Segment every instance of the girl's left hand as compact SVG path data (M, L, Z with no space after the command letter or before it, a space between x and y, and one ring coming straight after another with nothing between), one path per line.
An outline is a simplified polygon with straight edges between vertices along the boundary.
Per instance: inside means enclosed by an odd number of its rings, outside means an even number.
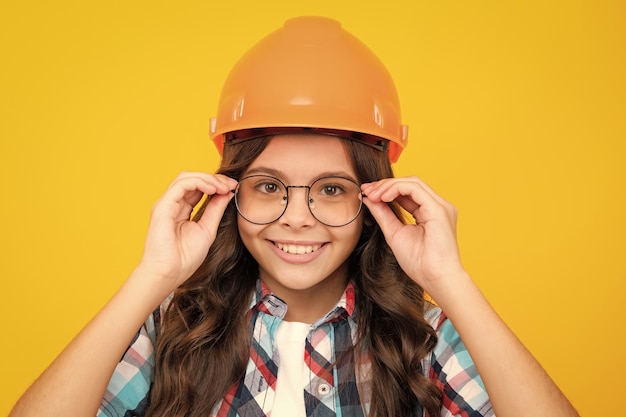
M430 187L417 177L408 177L404 178L390 178L370 183L362 184L362 191L366 196L363 200L380 227L399 264L408 275L428 292L445 283L447 279L464 272L460 259L456 237L456 228L457 212L455 207L435 193ZM415 224L403 224L386 203L395 202L415 218Z

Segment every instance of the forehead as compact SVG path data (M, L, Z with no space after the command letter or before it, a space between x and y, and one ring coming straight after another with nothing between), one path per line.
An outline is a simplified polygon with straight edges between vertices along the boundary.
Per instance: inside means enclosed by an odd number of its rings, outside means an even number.
M307 182L316 178L323 174L338 174L355 177L355 173L346 149L342 141L338 138L326 135L308 134L286 134L273 137L264 150L247 169L249 170L267 169L280 172L284 180L291 181L302 181Z

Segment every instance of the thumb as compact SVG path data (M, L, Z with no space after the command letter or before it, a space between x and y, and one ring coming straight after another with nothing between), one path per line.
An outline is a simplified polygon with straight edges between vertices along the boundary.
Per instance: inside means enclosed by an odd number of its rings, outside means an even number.
M391 238L404 224L397 218L395 214L386 202L379 201L377 202L371 200L366 197L363 201L376 221L379 225L387 241L390 242Z
M229 192L228 194L215 194L209 197L210 199L197 223L205 230L209 232L213 237L216 235L217 229L225 211L230 201L234 196L234 194Z

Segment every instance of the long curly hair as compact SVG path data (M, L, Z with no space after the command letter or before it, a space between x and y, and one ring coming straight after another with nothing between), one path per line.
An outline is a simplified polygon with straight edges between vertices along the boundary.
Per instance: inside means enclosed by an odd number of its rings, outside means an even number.
M247 319L250 302L259 275L257 263L244 246L238 234L236 207L229 203L219 226L216 239L203 263L191 277L177 289L163 317L161 329L157 339L154 380L151 389L147 415L151 417L208 417L230 387L242 380L249 357L250 343ZM400 268L379 227L368 210L364 208L364 220L359 243L349 259L349 274L355 285L358 331L353 351L357 364L366 354L371 364L370 386L371 404L368 416L387 417L411 415L419 404L433 417L439 415L442 401L440 392L432 382L422 375L420 362L434 347L437 340L436 333L423 317L427 306L422 288L412 281ZM394 176L386 153L353 140L342 139L360 184ZM266 146L271 137L265 137L226 146L219 173L238 179ZM395 204L389 204L399 218L403 220L403 212ZM198 219L206 207L206 201L193 217Z

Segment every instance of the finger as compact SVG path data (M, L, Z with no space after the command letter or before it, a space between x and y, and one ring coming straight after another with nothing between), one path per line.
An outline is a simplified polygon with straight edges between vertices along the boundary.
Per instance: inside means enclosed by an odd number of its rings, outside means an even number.
M367 184L363 184L371 188L367 190L367 194L379 195L383 193L395 184L398 183L403 183L416 184L428 195L434 200L443 205L449 204L445 199L444 199L422 180L418 177L412 176L413 177L390 178L381 180Z
M188 218L192 210L201 200L204 195L228 195L233 194L229 191L236 186L236 181L224 181L228 177L218 178L214 176L192 175L181 175L174 181L153 207L153 216L163 216L173 218L177 220Z
M212 236L215 237L219 224L230 201L234 196L234 194L230 193L228 194L220 194L212 196L200 218L197 223Z
M396 216L387 203L383 202L370 200L369 197L364 197L363 202L366 206L380 227L387 241L390 242L393 235L404 225Z
M413 200L414 199L409 196L399 195L392 200L398 204L406 211L411 214L414 214L420 207L420 205Z
M456 208L450 203L438 195L422 181L415 177L410 177L406 178L398 178L382 180L364 187L364 192L372 199L377 199L388 202L395 201L414 216L417 222L422 222L445 215L450 222L456 222Z
M235 189L237 182L225 176L201 175L194 175L192 176L180 177L174 181L166 192L166 195L173 200L179 200L188 198L196 203L200 199L196 196L200 193L200 197L204 194L208 195L221 194L231 194L231 190Z
M368 198L375 201L388 202L394 201L407 211L412 214L418 223L426 221L432 217L436 217L436 213L441 210L438 203L427 191L423 189L419 183L414 181L395 180L393 181L386 181L376 185L367 194Z
M237 181L229 177L222 174L210 174L199 172L181 172L170 185L168 189L174 188L181 183L194 178L215 186L219 193L225 193L235 188L237 184Z

